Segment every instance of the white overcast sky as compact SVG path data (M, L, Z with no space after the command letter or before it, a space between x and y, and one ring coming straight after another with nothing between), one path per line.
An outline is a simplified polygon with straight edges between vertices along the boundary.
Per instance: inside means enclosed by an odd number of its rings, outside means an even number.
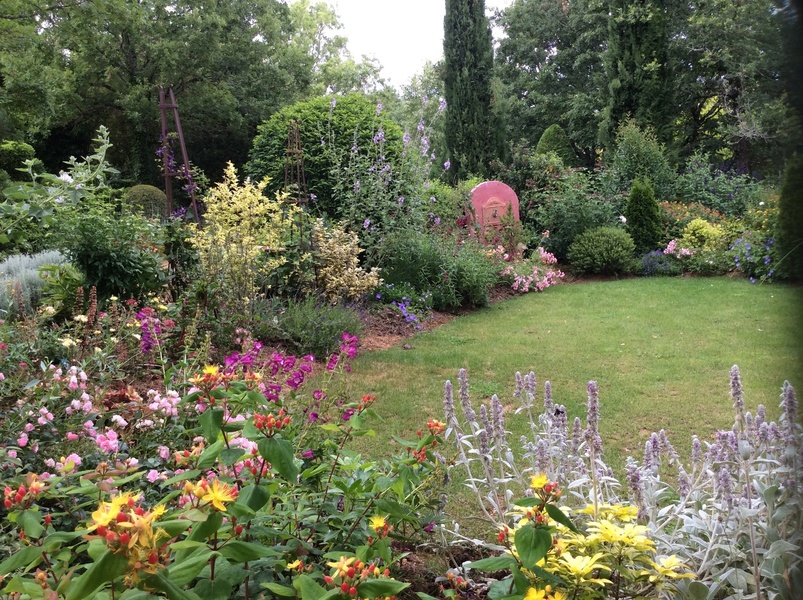
M442 58L443 30L443 21L445 10L445 0L327 0L337 13L343 26L341 33L348 38L350 51L357 60L363 55L375 57L382 65L384 78L397 88L408 82L415 73L419 72L427 60L434 62ZM513 0L485 0L486 11L509 6Z

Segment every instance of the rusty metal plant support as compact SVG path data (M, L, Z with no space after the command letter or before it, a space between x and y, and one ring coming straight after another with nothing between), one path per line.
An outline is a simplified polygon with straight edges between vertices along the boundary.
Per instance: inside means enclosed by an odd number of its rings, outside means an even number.
M174 164L169 158L169 136L167 116L167 111L172 110L173 121L175 126L183 161L183 173L187 180L187 190L190 195L192 208L196 222L200 222L199 214L195 194L195 187L193 182L184 138L179 115L178 105L171 85L167 88L168 103L164 87L158 86L159 104L161 115L161 137L163 146L162 153L163 170L165 182L165 191L167 199L167 210L169 215L173 213L173 188L172 179L179 173L174 169Z
M294 119L288 126L288 140L285 163L284 193L296 204L303 206L307 204L309 199L305 177L303 151L301 143L298 122ZM299 219L299 241L303 243L303 219Z

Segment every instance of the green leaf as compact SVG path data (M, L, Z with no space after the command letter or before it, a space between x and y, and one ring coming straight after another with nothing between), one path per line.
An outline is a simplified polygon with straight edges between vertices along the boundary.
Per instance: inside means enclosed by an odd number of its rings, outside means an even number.
M300 594L302 600L326 600L338 597L341 593L340 589L335 589L328 591L321 586L312 578L308 575L303 574L293 580L293 586Z
M26 536L33 539L38 539L46 529L41 524L43 516L38 510L22 510L17 517L17 523L23 530Z
M275 437L261 439L258 443L258 448L261 456L270 462L274 469L280 473L287 481L295 483L298 475L298 470L294 462L294 457L293 446L289 441Z
M213 535L220 527L224 518L221 513L216 511L209 514L205 521L194 524L192 529L186 539L192 541L204 541ZM183 561L195 550L179 550L174 557L174 565Z
M554 505L546 503L545 508L549 516L555 521L568 528L575 533L579 533L579 531L575 525L561 509Z
M43 542L42 549L49 552L55 552L64 542L68 542L80 537L88 533L88 530L77 530L79 531L63 532L55 532L46 536Z
M523 566L528 569L532 567L546 555L552 544L552 539L548 530L542 527L534 527L529 525L519 528L516 532L514 538L515 546Z
M196 583L193 590L198 596L204 600L228 600L232 591L232 585L227 581L221 578L216 578L215 580L203 579Z
M567 585L566 582L556 575L536 565L534 565L528 569L539 578L549 581L558 585L565 586Z
M265 583L261 583L261 587L268 589L276 595L283 597L289 597L293 598L296 597L296 593L295 589L273 582L269 582Z
M168 578L172 583L179 587L189 584L194 579L195 579L216 553L207 548L199 548L180 560L178 560L169 566L167 570Z
M92 563L88 570L70 586L66 600L82 600L93 597L95 592L103 586L114 581L118 577L122 576L127 569L128 559L121 554L113 553L107 550L99 559Z
M243 504L255 512L256 512L263 508L268 502L270 498L270 492L265 486L250 485L241 489L237 498L236 504Z
M410 586L410 583L401 582L393 579L368 579L357 586L358 596L362 598L375 598L379 596L388 596L395 595Z
M227 448L221 451L220 457L221 463L227 466L231 466L235 464L245 453L241 448Z
M514 505L522 507L531 507L539 505L542 503L542 499L535 497L526 497L520 499L513 502Z
M27 546L16 552L0 563L0 575L5 575L17 569L31 565L35 562L41 561L42 549L36 546Z
M184 519L175 519L177 520L161 521L159 522L158 526L166 532L171 538L179 535L188 529L193 524L189 521Z
M224 410L219 408L217 409L208 409L201 415L200 420L203 434L207 441L211 444L217 441L222 428L224 417Z
M234 540L227 543L219 548L220 554L233 562L240 563L251 561L260 558L268 556L277 556L281 554L265 545Z
M170 600L200 600L199 596L193 592L180 589L189 582L180 583L171 575L165 576L165 572L161 571L147 578L145 582L147 586L160 590L165 593Z
M175 483L188 480L197 478L201 474L201 470L197 469L192 469L184 472L169 479L163 482L163 486L169 486Z
M472 562L467 565L468 568L484 571L496 571L509 569L516 565L516 560L510 555L503 555L496 557L491 557Z
M694 581L689 584L688 589L689 594L693 600L707 600L709 593L709 588L703 583L699 581Z
M196 466L197 468L202 470L207 469L213 466L225 445L223 440L219 440L206 448L201 455Z

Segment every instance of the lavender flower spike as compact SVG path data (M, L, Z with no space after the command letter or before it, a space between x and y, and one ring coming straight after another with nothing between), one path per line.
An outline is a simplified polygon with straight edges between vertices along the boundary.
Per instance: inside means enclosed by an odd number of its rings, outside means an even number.
M459 394L462 410L467 422L473 426L477 424L477 416L471 405L469 393L468 377L466 369L461 368L458 373Z
M736 429L740 432L744 431L746 421L745 416L745 407L739 367L735 365L731 368L730 375L730 394L733 400L733 406L736 413Z
M444 385L444 408L446 419L446 424L448 429L452 429L457 425L457 421L454 409L453 387L451 381L447 380Z

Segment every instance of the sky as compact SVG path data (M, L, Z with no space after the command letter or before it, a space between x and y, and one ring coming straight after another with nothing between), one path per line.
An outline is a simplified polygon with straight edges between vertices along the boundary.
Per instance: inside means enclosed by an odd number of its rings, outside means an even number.
M375 57L383 67L382 74L391 85L398 87L409 82L412 76L420 71L427 61L436 62L442 58L443 30L443 21L445 9L445 0L328 0L340 18L343 28L340 33L349 39L348 48L357 60L363 55ZM488 11L509 6L513 0L486 0L485 4Z

